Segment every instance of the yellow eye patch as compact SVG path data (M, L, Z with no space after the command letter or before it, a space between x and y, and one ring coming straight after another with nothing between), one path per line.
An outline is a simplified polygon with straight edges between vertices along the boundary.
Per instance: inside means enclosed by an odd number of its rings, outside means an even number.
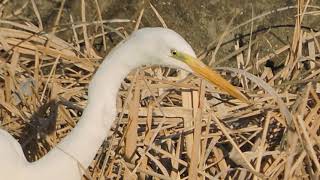
M178 60L185 62L189 60L190 59L194 59L193 57L189 55L178 51L174 49L172 49L171 52L171 57L172 57Z

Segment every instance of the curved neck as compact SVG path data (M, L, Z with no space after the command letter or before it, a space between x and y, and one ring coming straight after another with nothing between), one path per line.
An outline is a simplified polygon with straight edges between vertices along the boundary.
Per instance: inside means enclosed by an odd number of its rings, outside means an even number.
M81 177L84 172L79 169L79 164L86 169L90 164L107 135L116 116L116 101L117 93L122 81L131 70L139 66L140 64L130 65L124 61L112 57L106 58L94 76L94 77L89 86L89 97L87 106L82 115L81 118L75 128L54 148L46 155L44 157L30 165L31 169L38 172L34 174L41 172L42 176L47 177L50 179L57 177L61 179L61 174L67 173L70 180L70 174L74 174L74 179Z
M58 146L59 147L70 154L80 162L85 168L89 166L102 143L106 137L116 117L116 100L117 94L123 80L126 76L134 67L129 67L118 61L111 59L106 59L95 75L89 86L89 97L87 106L76 127L72 131Z

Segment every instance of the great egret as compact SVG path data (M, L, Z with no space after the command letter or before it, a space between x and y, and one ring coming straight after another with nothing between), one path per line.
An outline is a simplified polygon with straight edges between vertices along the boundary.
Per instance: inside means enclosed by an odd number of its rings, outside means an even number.
M106 137L109 130L116 116L116 98L118 90L122 81L130 71L140 66L153 64L169 66L186 70L197 74L205 78L238 99L247 102L248 100L241 92L216 73L209 68L200 61L195 59L196 55L191 47L182 37L172 30L161 28L144 28L135 32L127 39L114 48L104 60L94 76L89 86L89 97L87 106L82 116L77 125L67 137L62 140L59 144L43 157L39 160L31 163L27 161L18 142L8 133L4 130L0 130L0 179L7 180L79 180L84 173L82 168L87 168L90 164L103 141Z

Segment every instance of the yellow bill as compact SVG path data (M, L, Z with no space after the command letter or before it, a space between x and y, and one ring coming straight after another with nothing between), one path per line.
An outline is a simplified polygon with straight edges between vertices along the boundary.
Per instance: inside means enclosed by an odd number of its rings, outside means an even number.
M211 69L199 60L198 60L191 56L181 52L175 51L172 53L172 57L176 59L180 60L187 64L193 71L202 77L206 79L217 86L221 89L225 91L232 96L244 102L249 104L250 103L246 96L242 93L234 86L232 85L226 80L216 72Z

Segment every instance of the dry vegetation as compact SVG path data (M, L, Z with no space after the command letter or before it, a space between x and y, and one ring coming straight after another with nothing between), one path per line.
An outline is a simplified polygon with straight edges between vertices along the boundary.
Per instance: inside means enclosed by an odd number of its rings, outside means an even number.
M267 54L253 56L252 48L259 41L268 41L264 36L270 31L264 31L248 37L248 44L241 44L239 39L235 41L232 52L219 59L216 55L225 40L225 36L241 26L252 26L256 20L271 14L267 13L254 18L238 26L230 22L229 27L217 42L203 42L210 45L198 55L213 65L232 60L240 70L228 68L218 68L221 72L252 99L253 105L244 104L237 100L233 99L201 79L172 69L155 67L144 67L130 74L124 82L120 90L117 103L119 113L111 132L97 154L84 179L122 179L124 175L129 179L259 179L267 178L276 179L317 179L320 175L320 134L319 129L320 121L320 55L319 32L301 28L302 21L309 16L319 16L320 7L310 6L309 1L298 0L297 6L291 8L296 10L296 22L290 43L279 46L269 45L275 51ZM97 2L95 8L96 22L86 22L86 1L81 0L81 23L72 23L72 14L64 14L70 18L71 24L60 25L64 5L63 1L51 29L45 31L35 0L30 0L28 6L32 6L37 22L29 22L9 19L13 16L18 16L25 6L0 19L0 116L1 128L6 129L20 141L29 160L36 160L45 154L57 143L70 132L80 117L87 100L87 87L94 72L103 58L96 54L98 40L106 53L110 46L108 39L111 35L124 38L130 33L127 27L139 28L145 8L151 8L162 24L166 25L159 12L150 4L146 3L134 21L123 19L103 20ZM282 57L282 66L269 67L263 66L275 57ZM73 35L72 40L59 38L58 34L67 31ZM0 9L6 8L7 1L0 3Z

